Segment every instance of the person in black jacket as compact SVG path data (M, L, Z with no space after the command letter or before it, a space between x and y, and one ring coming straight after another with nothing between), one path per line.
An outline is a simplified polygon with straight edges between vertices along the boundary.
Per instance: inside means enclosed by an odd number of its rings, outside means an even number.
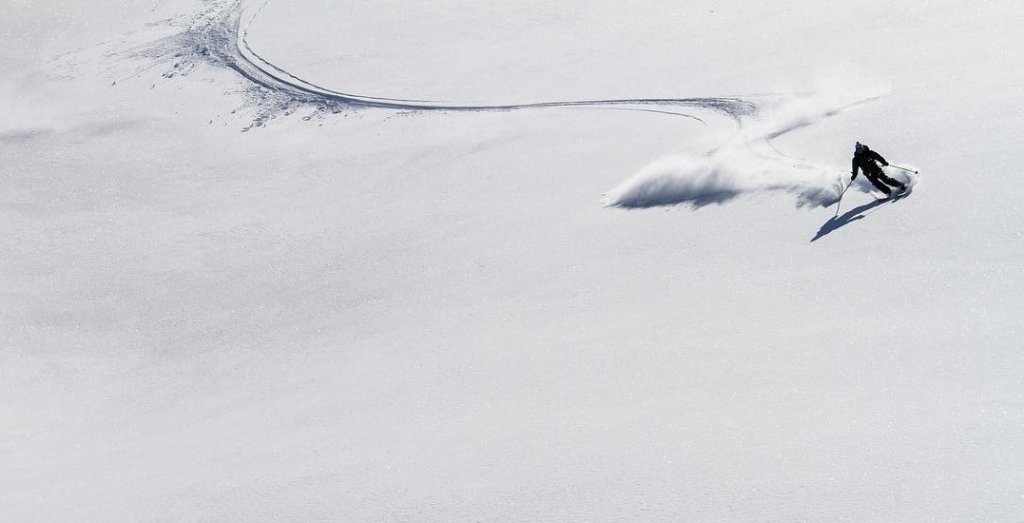
M893 179L885 174L876 161L887 167L888 163L879 153L869 149L866 145L857 142L855 148L855 153L852 162L852 172L851 183L855 180L858 174L858 170L863 171L866 178L877 188L887 195L892 194L892 188L898 188L900 193L906 191L907 187L905 184Z

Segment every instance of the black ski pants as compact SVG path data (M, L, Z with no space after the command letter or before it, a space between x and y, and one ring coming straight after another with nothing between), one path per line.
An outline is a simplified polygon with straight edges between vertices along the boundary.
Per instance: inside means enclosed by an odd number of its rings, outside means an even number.
M888 186L895 188L902 188L906 185L886 175L880 169L875 172L865 172L864 175L873 185L887 195L891 193L892 189Z

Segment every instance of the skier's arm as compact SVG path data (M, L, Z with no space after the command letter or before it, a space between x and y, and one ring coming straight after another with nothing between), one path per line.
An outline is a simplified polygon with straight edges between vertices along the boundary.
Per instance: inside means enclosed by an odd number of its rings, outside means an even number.
M887 166L889 165L887 161L878 153L874 151L870 152L872 158L876 160L882 164L882 165Z
M856 179L856 178L858 174L858 162L856 157L852 159L851 176L851 182Z

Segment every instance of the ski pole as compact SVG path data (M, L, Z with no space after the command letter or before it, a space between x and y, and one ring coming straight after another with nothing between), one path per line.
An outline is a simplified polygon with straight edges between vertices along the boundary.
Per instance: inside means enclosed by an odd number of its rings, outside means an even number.
M918 171L892 164L889 164L889 166L916 174L918 174Z
M838 217L841 206L841 201L845 193L853 184L853 180L851 180L850 184L849 184L843 189L837 202L837 208L836 212L835 217Z

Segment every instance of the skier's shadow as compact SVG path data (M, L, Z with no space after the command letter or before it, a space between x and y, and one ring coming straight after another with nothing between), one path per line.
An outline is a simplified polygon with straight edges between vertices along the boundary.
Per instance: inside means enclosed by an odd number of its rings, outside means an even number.
M847 212L842 215L831 218L823 224L815 236L809 242L813 242L850 223L864 218L874 209L888 202L888 200L877 200L855 208Z

